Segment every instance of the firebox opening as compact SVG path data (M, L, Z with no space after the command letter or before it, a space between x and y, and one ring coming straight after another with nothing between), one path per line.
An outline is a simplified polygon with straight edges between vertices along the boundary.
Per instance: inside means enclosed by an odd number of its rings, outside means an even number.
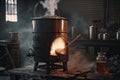
M51 56L64 55L66 54L66 46L65 41L63 37L59 36L60 37L55 38L52 43L51 46L50 54Z

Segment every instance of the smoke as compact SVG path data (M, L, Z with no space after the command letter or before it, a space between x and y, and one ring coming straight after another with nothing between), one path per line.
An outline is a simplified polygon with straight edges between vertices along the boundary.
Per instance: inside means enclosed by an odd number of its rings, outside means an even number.
M92 70L92 69L94 66L94 61L90 61L85 54L86 52L85 53L82 49L74 47L70 47L69 50L69 54L68 67L70 70L74 68L75 69L81 69ZM90 58L90 55L89 56Z
M47 11L45 15L47 15L51 16L55 15L55 10L58 9L57 4L60 0L45 0L44 2L42 1L39 2L44 6L42 7L47 8Z

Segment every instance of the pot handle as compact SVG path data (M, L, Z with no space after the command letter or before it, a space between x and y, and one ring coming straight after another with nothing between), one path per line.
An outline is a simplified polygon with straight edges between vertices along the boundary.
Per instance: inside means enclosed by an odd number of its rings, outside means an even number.
M34 18L36 14L36 10L38 6L40 3L41 2L37 2L34 7L33 12L33 16Z

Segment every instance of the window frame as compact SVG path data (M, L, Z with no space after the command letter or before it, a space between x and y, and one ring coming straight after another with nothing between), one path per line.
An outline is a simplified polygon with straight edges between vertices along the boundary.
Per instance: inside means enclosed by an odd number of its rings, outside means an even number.
M17 8L17 0L5 0L5 21L8 22L17 22L18 21Z

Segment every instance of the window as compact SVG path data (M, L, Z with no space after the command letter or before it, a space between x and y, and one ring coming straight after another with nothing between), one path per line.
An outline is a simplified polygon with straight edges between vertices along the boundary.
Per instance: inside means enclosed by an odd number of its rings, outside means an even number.
M6 21L15 22L17 22L17 0L6 0L6 14L5 17L6 15L5 19L6 17Z

